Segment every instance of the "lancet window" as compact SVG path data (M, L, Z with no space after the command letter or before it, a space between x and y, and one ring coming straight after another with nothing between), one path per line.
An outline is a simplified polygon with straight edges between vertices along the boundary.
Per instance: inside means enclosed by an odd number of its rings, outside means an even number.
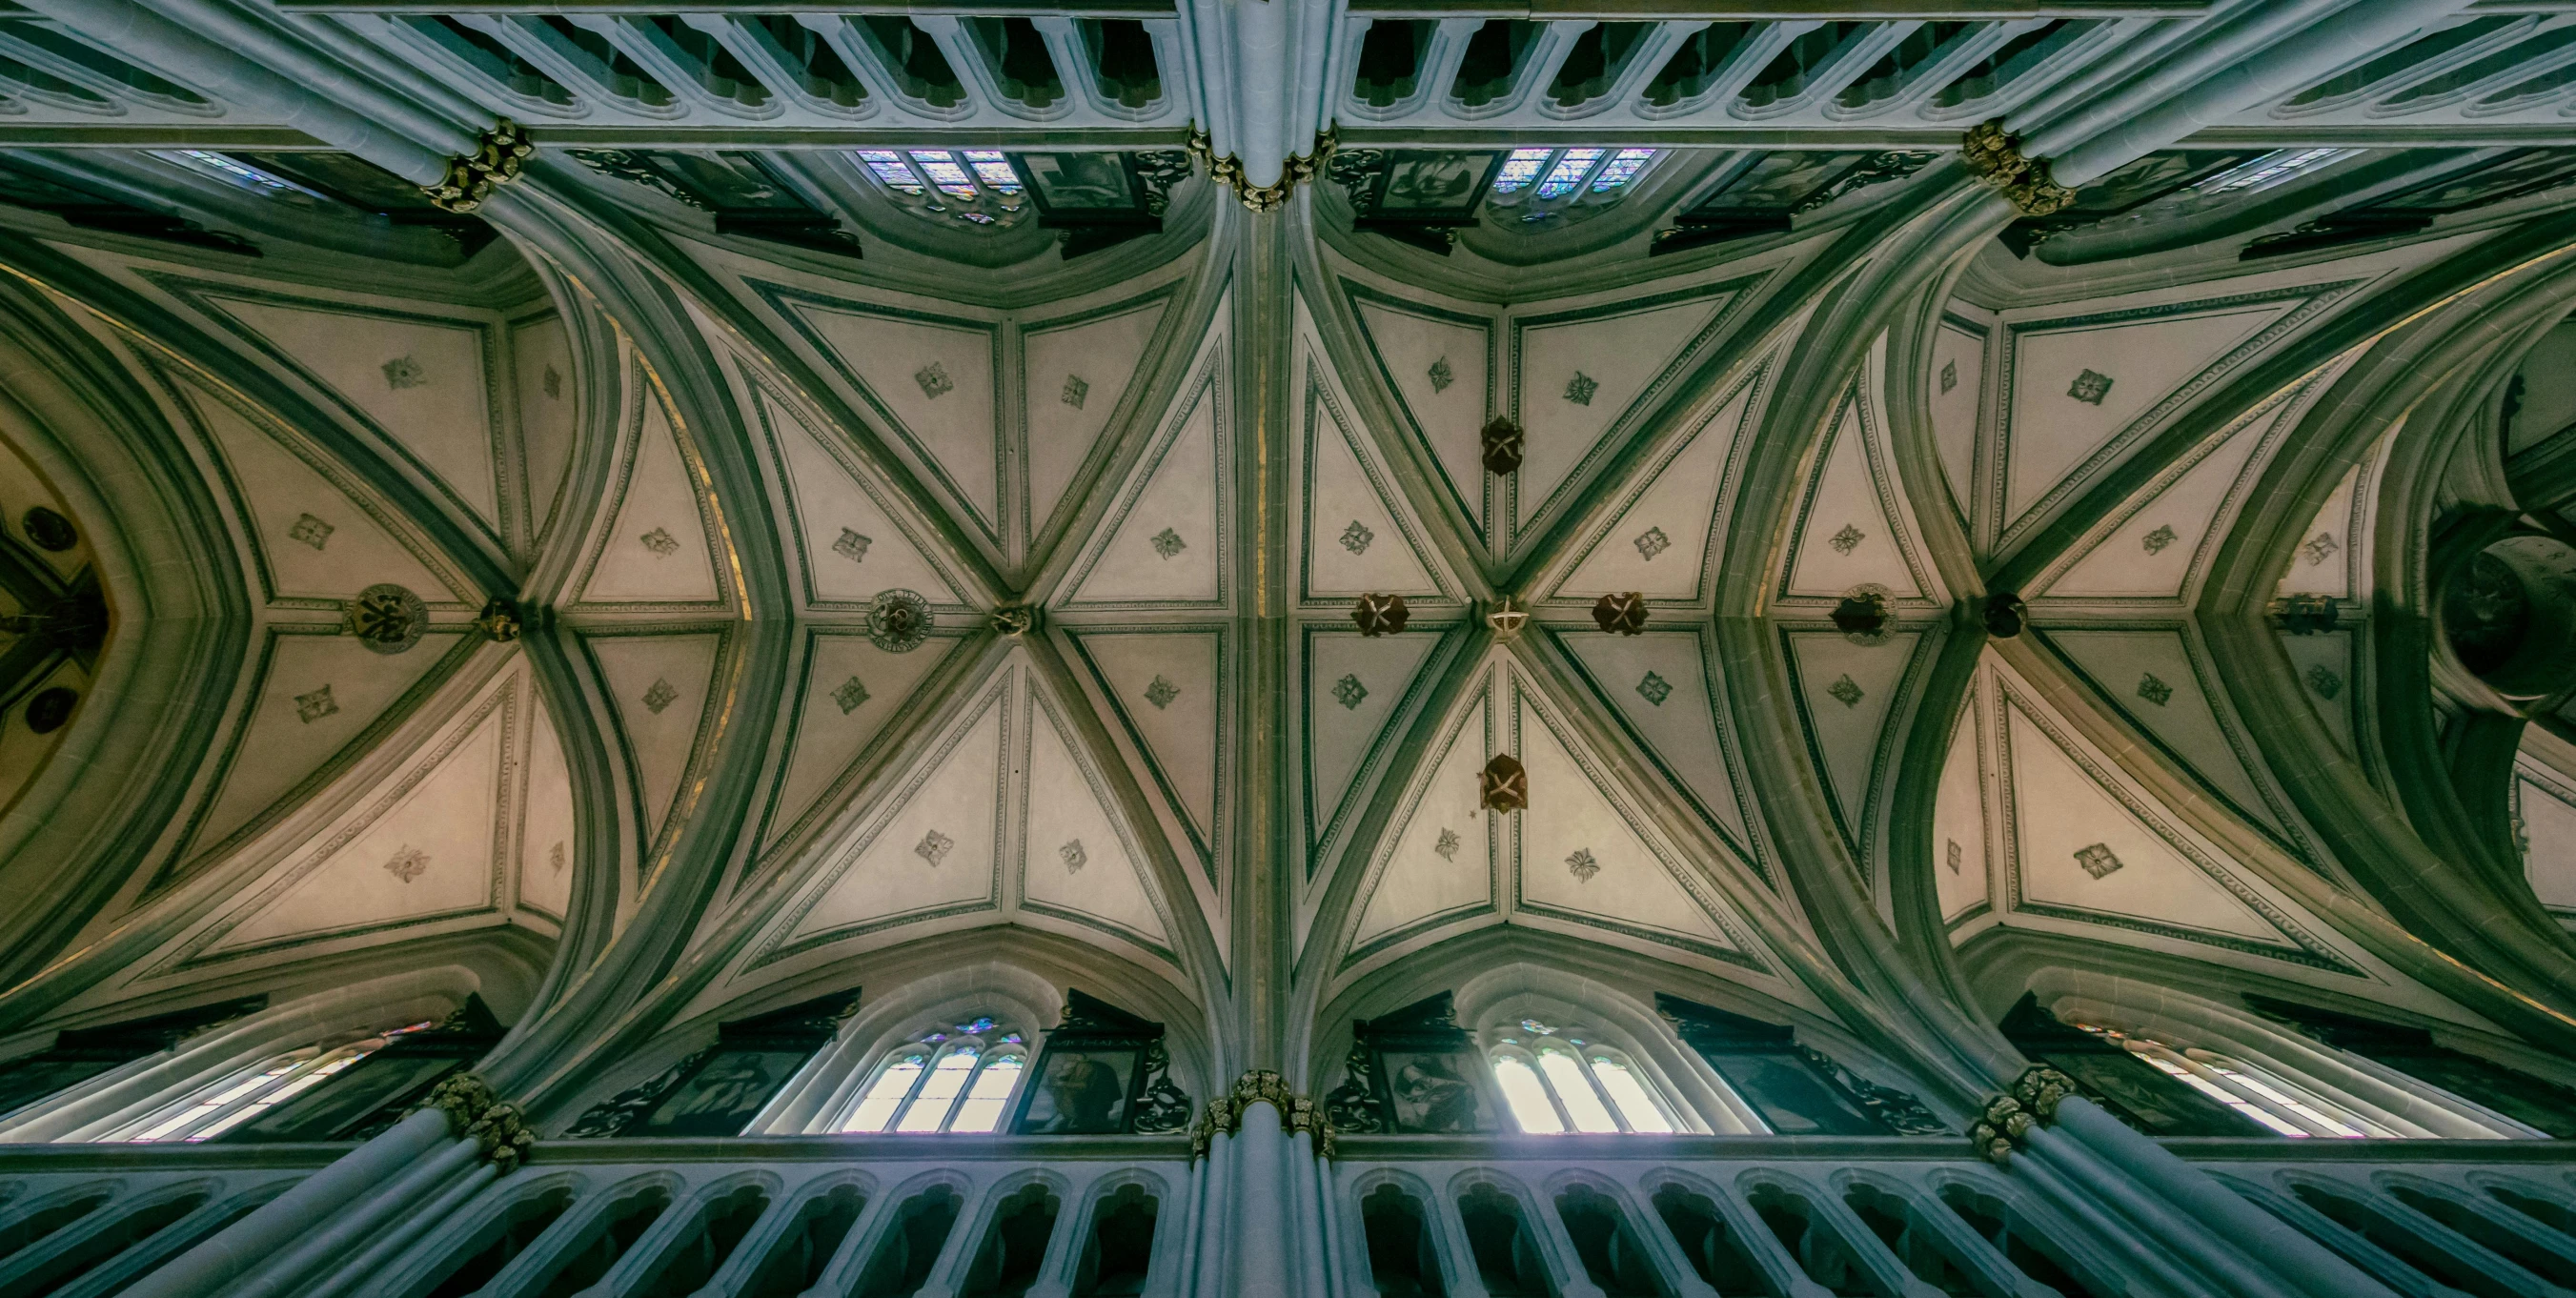
M894 149L860 149L852 155L876 182L902 205L923 215L989 226L1012 223L1025 209L1027 185L1009 158L999 150Z
M2277 1134L2294 1138L2320 1137L2357 1138L2398 1134L2353 1114L2264 1069L2204 1050L2179 1050L2152 1039L2078 1021L2071 1025L2116 1043L2157 1070Z
M1625 191L1654 161L1660 152L1653 148L1566 147L1512 149L1501 161L1487 189L1487 203L1499 214L1507 213L1530 224L1566 215L1572 208L1605 206L1624 196Z
M836 1130L857 1133L987 1133L1000 1129L1028 1067L1028 1049L1022 1033L1004 1030L990 1015L927 1033L888 1052Z
M329 1049L311 1045L252 1065L167 1106L118 1133L113 1139L136 1142L199 1142L215 1138L334 1077L402 1037L434 1027L432 1021L421 1021L391 1030L371 1038Z
M1534 1134L1630 1132L1666 1135L1676 1130L1668 1109L1628 1056L1611 1046L1587 1039L1579 1028L1565 1029L1528 1018L1497 1039L1487 1056L1500 1093L1521 1130Z

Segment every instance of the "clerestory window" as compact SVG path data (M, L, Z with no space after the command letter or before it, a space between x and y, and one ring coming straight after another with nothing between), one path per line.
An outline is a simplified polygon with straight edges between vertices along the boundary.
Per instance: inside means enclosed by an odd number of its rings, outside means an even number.
M2074 1026L2119 1044L2152 1067L2277 1134L2295 1139L2316 1136L2343 1138L2392 1137L2398 1134L2371 1122L2258 1067L2204 1050L2178 1050L2159 1041L2078 1021Z
M852 154L880 186L903 207L925 216L991 227L1012 224L1026 209L1026 183L1010 159L1001 150L893 149L859 149Z
M1581 1029L1563 1029L1527 1018L1497 1039L1488 1056L1502 1098L1523 1132L1535 1134L1594 1133L1670 1134L1677 1129L1669 1109L1625 1053L1581 1035Z
M432 1028L433 1021L421 1021L333 1049L310 1046L268 1059L201 1089L130 1126L108 1139L135 1142L200 1142L219 1136L337 1075L402 1036Z
M1029 1063L1027 1048L1020 1032L1005 1032L988 1016L925 1035L887 1053L837 1131L860 1133L990 1133L1001 1127Z
M1659 155L1659 149L1576 146L1563 148L1523 148L1511 150L1498 166L1488 189L1487 204L1499 214L1507 212L1530 224L1596 210L1616 202Z

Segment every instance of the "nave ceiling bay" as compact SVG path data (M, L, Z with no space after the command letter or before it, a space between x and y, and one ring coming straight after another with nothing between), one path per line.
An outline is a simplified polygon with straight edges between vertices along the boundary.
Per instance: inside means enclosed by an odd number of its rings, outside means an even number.
M2559 558L2574 555L2568 190L2514 180L2406 230L2252 250L2349 201L2335 168L2385 191L2518 161L2509 150L2341 150L2236 205L2205 183L2262 160L2185 156L2042 228L1939 149L1796 170L1728 149L1637 149L1614 202L1547 208L1557 147L1493 204L1503 156L1355 149L1268 213L1250 212L1185 154L967 153L972 171L901 156L556 150L540 139L522 174L463 225L342 220L321 154L210 154L294 193L156 154L20 149L11 169L181 195L156 235L0 205L0 504L7 508L0 878L10 890L0 1031L31 1033L262 990L275 1001L368 977L463 977L515 1031L485 1067L549 1126L569 1124L658 1030L1008 960L1171 1025L1192 1094L1259 1066L1329 1089L1349 1022L1417 1001L1454 967L1529 958L1811 1024L1964 1114L1994 1081L1940 1033L1991 1024L2035 977L2240 988L2575 1047L2576 737ZM107 611L85 644L56 635L86 588ZM1449 167L1489 196L1427 221ZM1716 200L1742 181L1781 205L1759 220Z

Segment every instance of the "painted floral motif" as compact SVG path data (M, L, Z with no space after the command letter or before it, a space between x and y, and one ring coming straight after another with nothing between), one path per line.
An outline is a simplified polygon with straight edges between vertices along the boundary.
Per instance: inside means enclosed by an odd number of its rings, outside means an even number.
M1955 359L1945 363L1939 375L1939 391L1945 395L1955 389L1959 380L1957 363Z
M2077 862L2092 878L2099 879L2122 868L2123 864L2106 844L2097 842L2080 849L2073 854Z
M1374 533L1354 518L1339 536L1339 542L1344 548L1355 556L1364 554L1374 540Z
M871 694L854 674L832 692L831 696L845 716L871 699Z
M1086 403L1090 385L1077 375L1068 374L1060 396L1061 403L1078 410L1083 409Z
M1179 688L1162 675L1157 673L1144 692L1145 699L1159 710L1167 708L1180 694Z
M2329 700L2334 699L2343 687L2343 681L2336 673L2321 664L2315 664L2310 667L2305 677L2308 684L2322 697Z
M412 356L406 355L385 362L380 368L390 389L402 390L423 386L427 381L425 368Z
M384 863L384 869L406 884L427 870L430 858L425 852L406 844Z
M639 537L640 543L658 556L667 558L679 548L679 542L664 528L658 526Z
M288 531L289 538L319 551L323 551L328 539L335 529L332 525L309 513L302 513Z
M1671 693L1673 688L1669 682L1653 671L1649 670L1635 687L1637 692L1649 701L1651 705L1659 707Z
M1332 692L1337 701L1347 709L1356 709L1370 693L1355 674L1346 674L1335 683Z
M1828 686L1826 692L1849 708L1854 707L1865 697L1864 691L1846 674L1840 676Z
M2331 532L2319 531L2299 548L2310 566L2321 565L2335 555L2341 547Z
M1087 863L1087 852L1079 839L1073 839L1062 844L1059 849L1059 856L1069 873L1078 873Z
M1948 839L1945 845L1945 863L1950 872L1957 874L1962 872L1964 854L1962 846L1954 839Z
M1164 560L1169 560L1186 548L1186 544L1174 529L1167 527L1149 539L1151 546Z
M872 539L845 527L831 547L834 552L855 563L863 561L872 545Z
M561 400L562 375L553 365L547 365L543 372L542 385L545 396L551 400Z
M1443 827L1432 849L1445 860L1454 860L1462 844L1460 836L1452 829Z
M955 841L936 829L930 829L915 847L913 852L934 868L938 867L955 846Z
M926 398L935 399L953 390L954 383L941 362L935 361L915 372L914 378L923 391Z
M1867 534L1851 524L1847 523L1828 539L1828 543L1837 553L1848 555L1867 539Z
M1651 561L1671 545L1669 537L1659 526L1654 526L1635 538L1633 544L1643 560Z
M1564 393L1565 400L1576 405L1589 406L1598 388L1598 381L1578 370L1567 384Z
M1428 370L1428 376L1435 393L1443 391L1455 381L1454 371L1445 355L1433 361Z
M550 848L548 858L550 873L561 874L568 864L567 845L559 839Z
M2168 525L2160 525L2142 537L2141 542L2145 552L2151 555L2160 553L2175 542L2178 538L2174 529Z
M2138 697L2159 707L2166 706L2173 693L2172 687L2151 673L2142 675L2136 691Z
M1580 882L1587 883L1600 872L1600 867L1594 855L1587 849L1578 849L1566 858L1570 873Z
M2071 384L2067 394L2075 400L2100 406L2115 381L2111 377L2088 368L2081 371Z
M308 724L323 717L337 713L339 709L332 695L331 687L327 684L316 691L295 696L294 701L301 722Z
M652 713L657 715L664 711L678 696L678 691L666 679L658 677L641 698L642 703Z

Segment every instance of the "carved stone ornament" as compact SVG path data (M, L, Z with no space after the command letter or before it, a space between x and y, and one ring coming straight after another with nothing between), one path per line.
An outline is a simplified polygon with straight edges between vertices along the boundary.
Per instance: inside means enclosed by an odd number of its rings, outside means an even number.
M2026 216L2048 216L2065 209L2075 201L2075 191L2051 180L2049 160L2025 156L2020 149L2020 136L2005 131L1999 118L1972 127L1963 137L1961 153L1968 166L1995 186Z
M1638 591L1603 594L1592 608L1592 616L1602 632L1633 636L1643 633L1648 620L1648 610L1644 595Z
M508 643L516 641L521 635L523 628L520 612L515 601L506 597L496 597L488 601L472 624L476 631L494 643Z
M1988 635L1998 638L2008 639L2020 635L2027 623L2027 605L2018 595L2010 592L1995 592L1985 597L1982 604L1982 621Z
M2064 1073L2044 1065L2032 1065L2013 1082L2010 1094L1992 1097L1969 1133L1981 1156L2000 1167L2006 1164L2010 1155L2023 1146L2032 1127L2053 1124L2061 1100L2081 1093L2076 1083Z
M1212 178L1233 190L1245 207L1256 213L1270 213L1282 208L1298 183L1310 182L1322 172L1336 146L1336 137L1330 129L1318 133L1309 154L1284 159L1281 179L1268 186L1253 186L1247 181L1238 156L1231 154L1221 158L1214 155L1210 134L1194 126L1185 146L1190 154L1208 165Z
M2334 630L2339 620L2340 603L2331 596L2315 594L2299 594L2274 599L2268 607L2269 616L2280 629L2292 635L2324 634Z
M2014 1098L1999 1094L1991 1099L1970 1129L1970 1139L1980 1156L1998 1167L2006 1166L2011 1154L2020 1147L2035 1121Z
M1509 754L1496 754L1479 773L1480 805L1490 811L1509 813L1526 809L1528 805L1528 781L1526 769Z
M1890 592L1885 586L1865 584L1845 592L1829 616L1838 631L1855 644L1872 645L1883 644L1890 638L1895 621Z
M524 159L534 153L534 143L525 129L510 119L499 118L493 127L480 135L476 152L449 158L444 176L437 183L423 187L432 204L456 215L475 212L496 188L518 178Z
M1353 609L1352 617L1362 635L1371 638L1403 632L1409 618L1409 610L1401 595L1369 593L1359 597Z
M1487 613L1486 621L1498 640L1508 640L1517 636L1527 625L1530 616L1525 604L1514 598L1506 597L1497 601Z
M1193 1158L1205 1157L1216 1133L1237 1134L1244 1113L1254 1102L1270 1103L1280 1115L1284 1132L1290 1133L1309 1132L1319 1156L1330 1158L1335 1152L1334 1130L1314 1101L1294 1093L1280 1074L1266 1070L1253 1070L1239 1077L1227 1093L1212 1100L1192 1131Z
M904 589L890 589L877 594L867 614L867 637L878 649L891 653L905 653L919 647L927 638L932 627L932 618L925 598L916 592Z
M421 598L399 585L384 583L368 587L345 607L344 628L372 652L389 655L403 653L418 644L428 628L428 613Z
M1483 426L1480 434L1482 464L1491 473L1504 476L1516 472L1523 462L1525 451L1525 431L1519 423L1508 415L1497 415Z
M521 1163L536 1140L517 1105L500 1099L485 1080L471 1073L459 1073L440 1082L423 1102L423 1107L439 1109L447 1115L451 1134L476 1140L480 1157L492 1164L505 1177Z
M1016 638L1027 635L1035 629L1039 620L1039 609L1033 605L1004 605L993 610L990 620L991 626L999 635Z

